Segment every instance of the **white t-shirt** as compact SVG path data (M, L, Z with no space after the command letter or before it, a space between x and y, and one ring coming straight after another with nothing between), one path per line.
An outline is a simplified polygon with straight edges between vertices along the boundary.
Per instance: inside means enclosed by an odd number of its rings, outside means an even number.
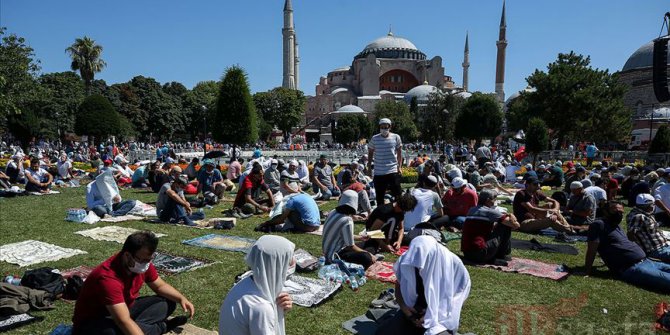
M68 178L69 176L69 171L72 167L72 164L70 160L69 159L64 162L59 162L58 165L58 171L61 178Z
M374 175L377 176L390 174L398 172L398 166L397 149L402 146L402 142L400 136L394 133L389 133L388 137L383 137L380 133L373 136L369 144L369 148L374 150L374 155L373 159L374 167Z
M417 204L413 211L405 213L404 220L404 230L407 231L411 230L416 225L429 220L433 212L433 206L437 209L442 208L442 203L438 194L431 190L420 188L416 188L412 190L412 194L417 200Z
M665 184L657 188L655 192L654 191L654 196L656 200L659 200L668 207L670 208L670 185L669 183L665 183ZM664 211L659 207L661 206L656 206L655 213L660 213Z
M30 174L37 182L42 182L43 178L47 175L48 172L45 169L41 168L40 168L36 171L30 168L26 170L26 174Z
M275 334L276 319L272 303L263 298L262 294L253 281L252 277L247 277L235 285L229 292L225 298L220 309L219 324L219 334L226 335L252 335Z

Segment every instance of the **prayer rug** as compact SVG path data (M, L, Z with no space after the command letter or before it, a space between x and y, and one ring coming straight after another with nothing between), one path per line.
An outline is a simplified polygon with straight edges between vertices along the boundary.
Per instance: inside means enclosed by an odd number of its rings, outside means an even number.
M28 324L39 321L43 320L43 317L37 317L30 315L26 313L20 314L0 317L0 332L5 332L22 326Z
M410 248L407 246L402 246L395 252L394 253L395 255L400 256L404 254Z
M165 334L169 335L218 335L218 331L208 330L198 327L189 323L178 327L174 330Z
M216 227L220 223L224 223L225 221L232 222L233 228L236 224L237 218L227 217L225 218L213 218L201 220L194 220L195 226L190 226L182 224L176 224L176 226L180 226L189 228L204 229L211 229ZM168 224L170 223L163 222L157 218L144 218L142 221L155 224Z
M34 192L28 192L28 194L33 195L40 196L47 195L60 194L60 192L58 191L49 190L49 192L48 193Z
M370 266L365 272L366 278L377 280L382 282L391 283L396 283L397 281L393 267L394 263L383 261L377 261Z
M528 250L544 252L565 254L572 255L578 255L579 253L578 249L570 245L558 244L541 243L534 238L530 240L525 240L511 239L511 244L512 248L522 250Z
M342 323L342 327L346 330L354 334L363 335L374 335L381 324L395 315L398 311L397 309L381 308L371 308L364 314L349 320Z
M153 206L142 202L138 200L136 200L136 202L135 206L132 210L128 212L129 215L148 216L157 216L156 213L156 208Z
M441 232L442 236L442 242L447 243L451 241L458 240L462 239L461 238L461 234L453 233L455 232L450 232L445 230Z
M520 258L514 258L505 266L490 264L475 265L475 266L495 269L500 271L518 273L530 275L537 277L550 279L558 281L566 278L569 274L563 265L544 263L539 261Z
M101 222L116 223L127 221L139 221L143 219L143 217L134 215L127 214L129 215L118 216L114 217L109 217L109 216L100 220Z
M213 264L213 262L201 259L183 256L178 256L162 251L156 251L154 260L152 262L158 271L166 275L170 275L205 267Z
M74 232L77 234L91 238L95 240L115 242L122 244L124 243L127 237L138 230L132 228L115 226L105 226L86 230ZM165 234L155 233L156 237L161 237L166 236Z
M296 270L302 272L310 272L316 270L318 267L318 259L312 255L307 251L303 249L297 249L294 253L294 257L296 261Z
M234 236L215 234L211 234L192 239L182 241L183 244L199 247L209 248L228 251L235 251L247 253L250 248L256 241L252 239Z
M30 240L0 246L0 261L4 261L9 263L16 264L22 267L39 263L58 260L71 257L80 254L86 254L87 252L81 250L65 248L55 245L39 241Z
M63 270L61 271L61 275L66 279L75 275L81 277L84 281L93 270L94 268L95 267L82 265L77 267L69 269Z
M555 237L560 233L555 230L551 228L547 228L539 231L539 235L546 236ZM587 240L587 236L577 235L568 235L569 238L580 242L586 242Z
M294 274L288 277L287 281L284 284L284 290L290 294L293 300L293 303L304 307L313 307L319 304L332 295L341 287L341 283L331 282L321 279L308 278Z

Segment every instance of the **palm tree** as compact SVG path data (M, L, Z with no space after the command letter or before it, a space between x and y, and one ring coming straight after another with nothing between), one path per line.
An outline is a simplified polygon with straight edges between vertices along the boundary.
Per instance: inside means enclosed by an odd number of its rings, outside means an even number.
M85 83L87 94L90 94L90 87L96 73L100 72L106 65L105 61L100 58L103 48L102 46L96 44L94 40L86 36L82 38L77 38L73 44L65 50L69 54L72 59L71 68L74 71L79 71L81 76Z

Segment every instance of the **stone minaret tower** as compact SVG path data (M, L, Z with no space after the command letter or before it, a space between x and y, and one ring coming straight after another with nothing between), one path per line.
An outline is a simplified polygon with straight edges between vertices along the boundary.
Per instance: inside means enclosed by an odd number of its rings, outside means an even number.
M462 64L463 70L463 81L462 85L463 87L463 91L467 92L468 91L469 79L468 72L470 64L469 61L469 37L467 31L466 33L466 37L464 51L464 59Z
M496 74L495 91L499 102L503 103L505 98L504 89L505 63L505 55L507 43L506 36L505 2L503 1L502 13L500 22L499 33L499 38L497 42L497 55Z
M283 78L282 87L292 89L296 89L296 72L297 66L295 62L296 56L296 46L295 33L293 21L293 13L291 0L285 0L284 10L284 26L282 30L283 40Z
M299 51L297 39L297 36L294 35L294 81L295 89L298 90L299 88L299 61L300 63L299 55Z

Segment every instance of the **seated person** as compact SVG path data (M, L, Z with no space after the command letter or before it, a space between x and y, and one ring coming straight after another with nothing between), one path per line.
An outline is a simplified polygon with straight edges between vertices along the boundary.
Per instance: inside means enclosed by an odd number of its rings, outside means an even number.
M368 188L359 179L359 171L357 166L357 162L354 161L351 166L343 170L341 183L342 187L341 190L352 190L357 192L359 201L359 205L357 211L357 215L354 216L354 220L359 221L365 220L371 213L372 209L368 192Z
M570 186L573 181L579 181L581 182L585 177L585 175L586 171L584 167L580 166L579 166L575 168L575 172L569 175L566 179L565 187L564 188L564 192L567 194L571 193ZM587 187L589 186L584 186Z
M436 191L441 197L444 193L444 184L441 177L434 171L434 167L435 163L431 160L427 160L418 168L422 168L422 172L418 175L416 187L423 187L424 183L428 176L433 176L437 179L438 183L436 189Z
M625 177L623 181L621 182L620 193L622 196L628 199L630 195L630 192L632 188L636 183L640 181L640 174L639 170L635 168L631 168L629 171L629 175Z
M197 157L192 159L184 171L184 175L185 173L189 179L189 180L193 180L197 178L198 174L198 169L196 168L200 162L199 157L198 159Z
M204 168L201 168L198 174L198 193L203 195L208 192L212 192L218 197L219 201L223 198L226 187L223 181L223 178L221 172L215 168L215 164L213 160L209 159L203 160Z
M24 153L17 153L12 156L10 161L8 162L4 173L8 176L11 183L25 184L26 182L25 171L23 162L24 158Z
M274 194L280 191L280 178L281 174L277 168L278 166L278 161L272 158L270 166L264 173L264 180L265 182L272 192Z
M592 196L596 202L596 217L602 217L602 211L607 201L607 195L604 189L605 181L599 178L598 178L593 181L589 179L585 179L581 181L585 187L584 191ZM591 186L587 186L588 182L593 184Z
M656 221L663 226L670 226L670 168L667 168L663 179L667 182L657 187L653 194L656 200L655 202L656 206L655 215Z
M200 220L204 219L204 213L193 213L190 204L185 198L184 193L184 189L188 184L188 177L185 175L181 175L170 183L165 183L159 192L156 203L156 211L157 215L162 222L175 223L183 223L189 226L195 226L194 220Z
M244 159L243 158L233 159L231 158L227 172L227 179L234 183L239 183L240 181L240 176L242 172L242 164L244 163Z
M287 169L281 172L280 177L280 190L283 196L299 193L301 192L301 185L299 177L297 172L298 162L294 160L289 162Z
M317 231L321 225L319 207L311 196L305 193L298 193L289 197L285 204L281 214L259 225L255 230L269 232L272 230L272 226L283 224L282 230L287 231L308 232Z
M415 207L417 203L416 198L408 192L405 192L397 199L395 204L386 204L376 207L368 217L366 223L366 231L382 230L384 234L385 239L370 239L365 242L364 249L374 254L380 250L390 252L397 252L401 246L404 234L404 230L403 226L404 216L407 212L411 212Z
M467 187L466 181L460 177L456 177L451 180L452 187L446 192L442 199L442 201L444 212L448 217L448 221L447 226L462 229L463 224L470 209L477 206L478 200L477 192Z
M128 166L128 161L122 156L118 156L116 159L116 165L113 167L121 174L117 179L117 183L121 186L126 186L132 184L132 180L133 172Z
M303 160L299 160L298 162L298 166L297 170L300 181L303 190L306 190L312 187L312 183L310 181L309 169L305 161Z
M246 262L253 274L241 280L229 291L220 308L219 323L219 334L224 335L257 334L285 334L284 313L292 308L292 299L290 295L283 291L285 281L289 273L289 269L295 267L296 262L293 256L295 245L284 237L269 235L260 237L250 250L246 257Z
M361 265L366 269L376 261L376 257L370 253L357 246L354 241L359 240L364 241L369 238L358 235L354 236L354 224L351 216L355 214L358 206L358 196L356 192L352 190L348 190L343 193L338 202L338 206L328 217L324 224L322 240L322 249L327 264L331 264L334 259L338 258L344 261Z
M245 178L236 196L233 207L241 210L244 214L265 213L269 212L275 205L273 194L264 182L263 177L263 171L260 165L255 165L250 172ZM265 192L267 199L261 199L260 194L261 192Z
M0 190L9 190L11 187L10 179L6 174L1 171L0 172Z
M155 161L150 165L149 170L147 174L147 181L149 185L154 193L158 193L158 192L164 183L169 181L167 175L168 171L162 170L160 161Z
M327 156L322 154L312 170L312 175L313 189L314 193L321 193L321 196L316 200L328 200L334 196L336 197L340 195L340 190L336 183L332 168L328 164Z
M72 163L70 159L69 160L66 153L61 154L57 163L57 167L58 175L57 179L60 181L65 182L69 181L73 176L72 173Z
M131 186L134 188L143 188L147 187L148 171L146 163L145 165L139 165L135 170L132 175L132 182Z
M110 173L112 172L107 172L97 177L96 180L88 184L86 194L87 209L102 218L106 215L117 216L121 216L125 215L133 209L136 203L135 200L129 200L123 201ZM105 193L100 192L100 184L106 191Z
M440 197L434 190L437 185L437 179L433 176L429 176L424 183L424 187L412 189L411 193L417 200L417 204L411 212L407 212L404 217L404 231L407 232L414 228L414 226L424 222L428 222L432 217L441 218L443 217L443 206ZM443 218L441 222L436 222L436 225L442 226L449 218Z
M653 214L655 207L654 203L656 199L650 194L638 194L636 201L636 205L631 211L626 218L627 224L628 236L630 240L636 242L644 250L647 257L658 259L666 263L670 263L670 243L659 229L659 225Z
M596 217L597 205L596 201L591 194L586 193L582 183L578 181L573 181L570 186L571 194L566 209L565 217L567 222L573 227L577 226L579 231L587 231L590 223L594 221Z
M562 165L557 165L561 162L557 162L557 164L551 165L547 169L543 180L541 184L543 186L547 186L560 188L562 186L564 177L564 173L562 169Z
M497 194L504 194L510 196L515 195L502 186L499 181L502 177L502 173L497 169L491 167L486 170L490 172L482 178L482 190L488 189L496 191Z
M53 180L53 176L44 169L40 167L40 160L36 158L32 158L30 162L31 162L30 168L25 171L25 175L27 179L27 182L24 189L28 192L48 193L51 186Z
M548 197L541 192L539 179L530 176L526 181L526 188L517 192L513 201L513 212L515 216L519 221L521 225L518 231L529 233L536 233L545 228L552 228L559 232L575 233L574 229L570 226L560 212L560 206L558 201ZM543 206L539 205L543 201L548 202Z
M498 260L507 261L511 260L511 234L512 230L517 230L520 226L516 218L513 214L505 214L496 209L495 203L496 193L491 190L485 190L480 193L477 206L470 209L466 220L463 226L463 234L461 242L461 251L463 251L464 258L475 263L489 263Z
M73 319L73 335L86 334L164 334L187 322L187 316L178 316L170 320L166 319L175 311L177 302L191 318L194 313L194 305L178 291L161 279L152 263L159 239L150 231L139 231L128 236L120 252L114 255L95 268L87 278L82 287L75 305ZM144 282L157 295L138 297Z
M599 254L602 260L612 273L630 284L656 290L666 294L670 293L670 265L660 262L649 260L640 246L628 239L619 225L624 216L624 205L617 201L608 201L603 218L596 219L590 226L588 233L588 241L585 259L585 269L587 277L591 273L596 254Z
M462 307L470 292L471 284L469 273L459 258L445 247L439 244L432 236L419 236L412 241L407 252L400 257L393 267L398 280L395 286L395 296L400 308L400 312L380 325L375 334L380 335L393 335L456 334L459 326Z

